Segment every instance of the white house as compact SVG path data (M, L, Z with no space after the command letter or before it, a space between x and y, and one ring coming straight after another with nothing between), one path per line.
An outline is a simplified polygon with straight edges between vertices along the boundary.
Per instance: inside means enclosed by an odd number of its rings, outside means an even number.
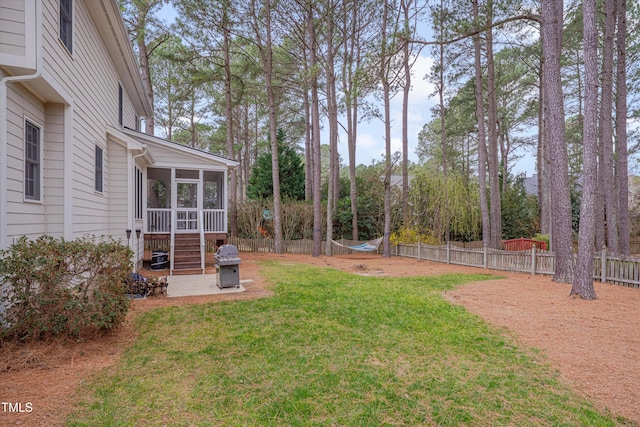
M171 249L172 269L204 269L204 247L206 240L225 241L227 233L227 172L236 162L138 132L141 120L153 114L123 22L117 0L0 0L0 248L7 248L19 236L36 237L44 234L71 239L84 235L110 236L131 245L138 263L143 257L145 239L165 242L165 248ZM181 236L186 237L191 249L179 257ZM133 230L128 242L126 230Z

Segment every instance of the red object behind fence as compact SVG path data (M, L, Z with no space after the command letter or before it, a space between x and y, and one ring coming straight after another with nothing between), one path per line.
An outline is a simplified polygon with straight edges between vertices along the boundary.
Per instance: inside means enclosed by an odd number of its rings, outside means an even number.
M504 240L502 243L505 250L511 251L515 251L530 250L534 244L537 249L547 250L547 242L530 239L521 238L519 239Z

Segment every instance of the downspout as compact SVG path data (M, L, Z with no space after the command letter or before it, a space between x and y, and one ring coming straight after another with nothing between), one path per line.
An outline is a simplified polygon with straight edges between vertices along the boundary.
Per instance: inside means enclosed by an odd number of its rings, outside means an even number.
M35 41L36 47L35 72L27 75L7 76L0 80L0 249L4 249L8 247L8 209L7 196L8 168L7 163L8 159L7 122L7 109L8 83L28 81L39 78L42 73L42 0L37 0L35 12L35 22L36 36Z
M131 184L135 182L135 178L133 175L136 166L136 162L137 158L147 155L147 146L142 144L142 152L132 157L132 165L129 169L129 186L131 189ZM129 222L130 222L129 229L133 229L135 222L135 212L136 202L131 203ZM139 253L139 241L136 241L135 251L134 256L135 262L135 266L137 266L140 260ZM142 233L143 237L145 231L143 228ZM133 192L135 196L136 189L134 189ZM129 199L130 201L134 198L130 197ZM144 246L144 237L143 239L143 248ZM144 225L144 218L143 223Z

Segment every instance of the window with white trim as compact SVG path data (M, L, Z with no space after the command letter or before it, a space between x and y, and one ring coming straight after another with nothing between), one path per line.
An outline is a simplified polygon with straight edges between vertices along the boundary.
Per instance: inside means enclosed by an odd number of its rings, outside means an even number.
M103 150L100 146L96 145L95 148L95 191L99 192L103 192Z
M25 120L25 133L24 156L24 198L30 200L41 200L41 128L28 120Z
M141 220L143 217L142 194L143 190L142 184L143 176L142 171L138 167L134 167L134 183L135 187L134 192L135 201L134 199L135 213L135 219Z
M124 98L123 89L120 83L118 87L119 105L119 109L118 113L119 123L121 125L123 125L123 108Z
M73 25L73 12L72 14L73 6L73 0L60 0L60 39L70 53L72 53Z

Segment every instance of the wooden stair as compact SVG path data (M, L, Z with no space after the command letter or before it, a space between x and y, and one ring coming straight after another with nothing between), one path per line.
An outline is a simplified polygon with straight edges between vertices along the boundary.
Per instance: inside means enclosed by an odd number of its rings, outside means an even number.
M201 250L200 235L197 233L190 233L186 234L175 234L174 247L174 255L173 259L172 274L178 275L195 274L202 274L203 272L201 261Z

